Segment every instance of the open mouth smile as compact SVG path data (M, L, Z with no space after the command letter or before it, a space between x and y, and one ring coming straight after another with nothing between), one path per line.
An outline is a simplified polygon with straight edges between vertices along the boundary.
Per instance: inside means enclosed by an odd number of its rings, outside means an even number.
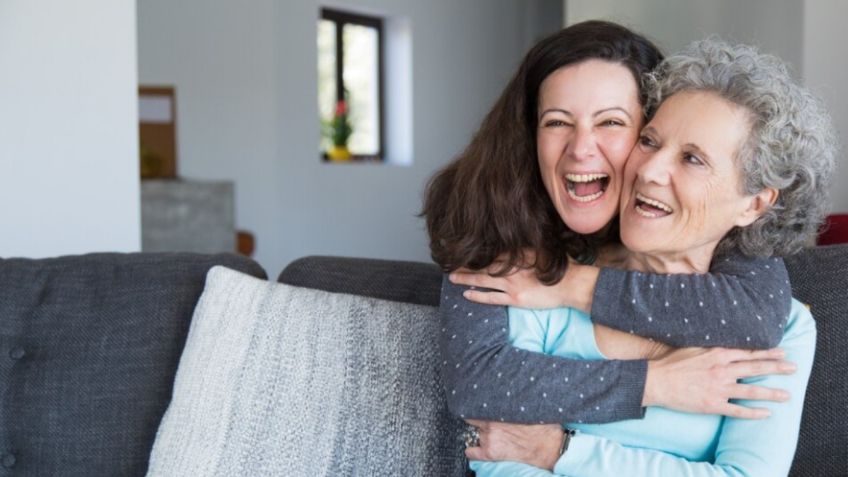
M636 197L635 209L638 214L644 217L651 218L658 218L667 216L673 214L673 209L668 205L658 200L650 198L637 192Z
M609 175L602 173L594 173L590 174L565 174L566 189L568 196L572 199L579 202L590 202L598 199L604 194L609 184Z

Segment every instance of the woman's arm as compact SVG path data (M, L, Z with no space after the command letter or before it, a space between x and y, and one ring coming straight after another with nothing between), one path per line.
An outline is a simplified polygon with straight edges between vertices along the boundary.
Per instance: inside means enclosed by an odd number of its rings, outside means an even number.
M787 271L781 259L746 257L737 251L714 261L709 274L695 275L662 275L582 265L572 263L561 282L552 286L540 285L532 270L520 270L507 277L490 277L485 271L453 274L456 283L487 288L495 291L470 291L465 297L476 302L532 308L575 307L591 314L594 322L616 329L655 339L677 347L694 346L721 346L748 349L763 349L776 346L783 334L783 327L790 308L790 289ZM702 320L700 316L719 316L721 320Z
M443 377L449 409L459 417L511 422L605 422L643 417L642 403L647 369L646 360L622 361L593 361L571 360L513 347L508 341L508 318L506 308L483 305L466 300L462 296L463 288L444 279L441 300L441 331L439 339L441 345ZM601 371L605 380L597 379Z
M722 426L714 462L691 462L663 452L625 447L606 439L581 433L572 440L568 450L553 470L557 475L578 475L585 477L616 475L626 475L636 469L647 475L734 476L787 475L795 453L804 402L804 395L812 366L815 347L815 325L811 318L781 344L790 359L798 364L798 372L790 376L768 376L744 381L761 385L776 386L794 390L792 398L788 403L779 404L765 403L772 415L766 420L755 421L726 418Z
M692 346L722 346L749 349L774 347L780 342L790 309L791 293L787 271L782 260L777 258L752 258L737 253L715 260L708 275L658 275L604 268L600 271L591 306L591 315L594 322L623 331L632 331L638 335L655 339L677 347ZM703 317L720 317L717 319L703 319Z
M770 376L744 380L748 383L783 387L796 390L790 402L782 404L765 403L772 413L769 419L757 421L726 418L722 424L714 457L711 462L693 462L661 451L623 446L612 440L580 432L571 439L568 449L552 468L557 476L606 477L622 475L683 475L695 477L764 476L788 475L793 458L798 436L806 386L810 375L815 347L815 324L804 306L796 303L792 312L799 318L793 320L781 345L799 366L798 372L791 376ZM550 468L550 462L557 457L557 445L562 434L549 426L522 426L494 423L475 423L481 426L481 447L470 448L466 452L479 476L484 477L507 475L513 469L535 476L552 475L545 470L537 468L533 474L531 465ZM498 460L514 462L478 462L482 460Z
M747 383L780 387L794 390L790 401L782 404L760 403L770 409L771 415L768 419L756 421L727 418L723 422L713 462L691 462L663 452L625 447L606 439L586 434L579 434L572 440L568 450L554 468L557 475L589 477L628 475L636 469L643 475L732 476L768 476L787 475L792 462L799 432L805 393L813 362L816 332L814 322L806 309L796 302L792 313L800 316L790 326L785 339L780 344L789 358L798 364L798 372L790 376L769 376L743 380Z
M625 361L587 361L562 358L516 348L509 343L507 308L484 305L465 300L462 296L463 287L451 283L445 278L442 289L439 339L442 357L442 377L450 410L462 418L524 423L607 422L641 417L645 405L659 405L689 412L724 414L747 418L764 418L760 410L740 407L727 403L730 398L751 396L754 391L766 399L780 400L780 392L766 389L739 389L736 383L737 378L758 374L782 372L778 353L764 351L750 352L716 349L704 354L650 362L650 368L645 360Z

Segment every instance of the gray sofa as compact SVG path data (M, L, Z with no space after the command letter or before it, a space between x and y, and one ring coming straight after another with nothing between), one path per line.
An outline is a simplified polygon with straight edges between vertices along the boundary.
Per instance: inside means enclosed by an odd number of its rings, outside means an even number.
M157 428L171 397L173 381L195 305L203 289L205 273L214 265L223 265L263 279L266 273L251 259L230 255L156 254L97 254L40 260L0 259L0 476L112 476L144 475ZM848 323L843 312L848 306L848 245L814 248L787 260L796 297L810 304L818 322L819 339L816 360L805 407L801 436L792 475L848 476L848 354L843 344L848 342ZM279 281L293 285L433 306L437 306L441 274L433 264L331 257L308 257L294 262L279 275Z

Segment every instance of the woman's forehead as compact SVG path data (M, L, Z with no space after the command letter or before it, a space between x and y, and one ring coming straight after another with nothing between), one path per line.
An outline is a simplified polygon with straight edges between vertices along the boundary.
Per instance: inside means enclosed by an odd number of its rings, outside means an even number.
M694 144L712 156L733 158L750 132L750 116L744 108L729 101L712 92L704 91L685 91L673 95L663 102L645 129L660 135L664 141L670 141L681 144Z
M540 105L558 105L575 107L580 106L591 106L599 108L628 107L639 106L638 85L629 69L619 63L594 59L562 67L550 74L541 84L539 99Z

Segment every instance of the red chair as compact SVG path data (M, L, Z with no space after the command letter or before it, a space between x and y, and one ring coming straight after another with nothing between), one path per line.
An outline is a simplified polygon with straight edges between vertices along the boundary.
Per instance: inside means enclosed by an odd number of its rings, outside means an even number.
M834 214L828 216L825 223L819 232L817 240L817 245L828 245L844 243L848 243L848 214Z

